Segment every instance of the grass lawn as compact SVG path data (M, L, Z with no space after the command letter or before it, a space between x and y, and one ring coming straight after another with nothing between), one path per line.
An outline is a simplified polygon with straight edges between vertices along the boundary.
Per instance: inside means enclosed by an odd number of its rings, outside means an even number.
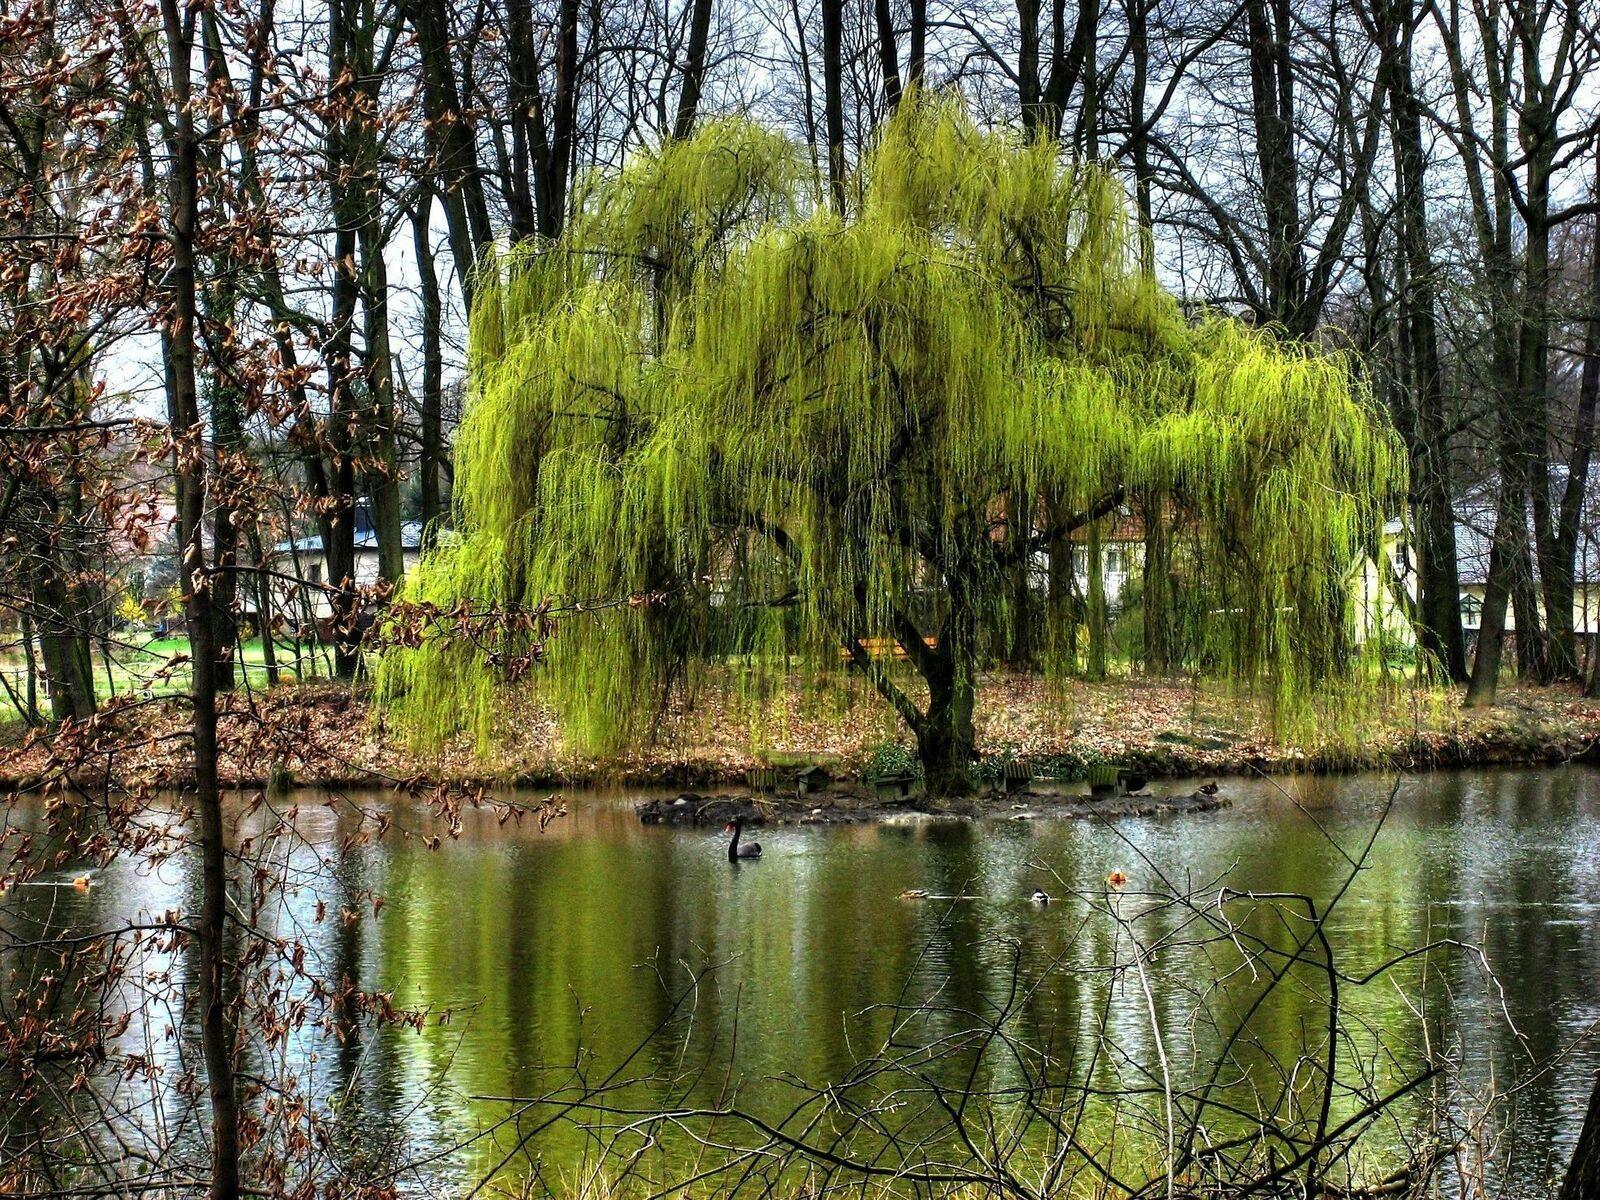
M98 695L103 699L133 691L166 694L188 690L191 674L186 662L169 671L165 670L174 659L190 654L187 636L149 637L140 631L124 631L112 645L109 664L96 646L93 663ZM281 638L274 641L276 663L281 681L304 682L331 675L331 662L323 648L302 645L298 666L293 642ZM236 652L236 662L242 664L243 682L253 688L266 688L268 681L262 638L247 639ZM20 649L0 654L0 671L19 697L25 692L26 668ZM9 698L0 691L0 708L10 709Z

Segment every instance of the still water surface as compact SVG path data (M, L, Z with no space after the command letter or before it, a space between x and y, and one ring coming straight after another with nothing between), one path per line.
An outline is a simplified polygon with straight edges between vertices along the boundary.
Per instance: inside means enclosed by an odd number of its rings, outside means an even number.
M403 1122L415 1153L456 1145L506 1113L500 1097L533 1095L551 1082L550 1065L586 1061L591 1078L678 1074L679 1086L641 1085L627 1099L647 1103L649 1090L710 1104L741 1088L750 1106L780 1111L788 1076L818 1084L839 1078L885 1034L885 1004L902 998L975 1013L1006 992L1016 966L1033 977L1062 962L1018 1009L1017 1036L1063 1046L1092 1037L1102 1018L1125 1063L1153 1067L1152 1006L1179 1072L1205 1069L1221 1035L1193 1019L1195 982L1214 965L1178 944L1151 964L1151 996L1072 970L1105 962L1117 930L1067 898L1075 889L1102 893L1108 871L1126 871L1129 895L1159 888L1158 874L1181 886L1331 895L1387 799L1389 779L1357 777L1225 783L1234 805L1218 814L1106 824L1014 820L761 829L762 860L733 866L718 832L640 826L631 809L636 795L568 794L569 814L543 830L469 813L460 836L431 851L409 835L358 848L290 902L328 969L451 1019L305 1050L307 1072L375 1121ZM1343 968L1355 975L1428 940L1455 939L1482 949L1498 987L1472 952L1435 955L1428 978L1410 967L1347 992L1355 1051L1394 1076L1420 1062L1425 1042L1452 1055L1463 1080L1448 1099L1470 1108L1474 1093L1527 1080L1509 1110L1529 1185L1575 1139L1600 1044L1580 1043L1560 1070L1535 1073L1600 1019L1600 771L1579 768L1416 775L1404 781L1365 869L1335 911L1328 931ZM50 924L88 926L191 901L193 882L170 865L155 875L113 866L87 895L60 890L15 902L51 906ZM1294 1056L1321 1010L1291 996L1254 1017L1252 1054ZM331 850L354 823L307 795L298 824L312 846ZM471 1182L500 1157L484 1143L427 1167L432 1184ZM376 920L308 922L319 898L333 911L364 888L386 897ZM528 1146L553 1173L575 1165L583 1143L558 1128ZM421 808L396 811L397 830L437 832ZM719 963L682 1008L671 1007L693 971ZM975 898L955 903L900 898L907 889ZM1424 1090L1401 1113L1401 1126L1439 1095ZM1059 900L1042 908L1028 898L1039 887ZM1138 1074L1129 1067L1108 1072L1108 1084Z

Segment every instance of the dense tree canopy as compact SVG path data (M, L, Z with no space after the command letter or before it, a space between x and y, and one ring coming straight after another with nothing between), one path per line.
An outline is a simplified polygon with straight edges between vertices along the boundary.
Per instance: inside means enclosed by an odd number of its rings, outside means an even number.
M1384 419L1353 384L1346 362L1213 315L1190 321L1156 282L1119 178L1097 167L1066 164L1057 144L977 128L956 98L903 102L852 180L846 214L808 194L798 148L749 122L715 121L591 185L559 240L502 254L480 276L471 341L471 393L457 444L457 536L438 547L408 584L408 599L445 608L646 599L561 622L536 679L578 744L601 751L639 734L687 666L722 665L736 651L747 668L850 667L866 675L914 733L933 787L959 790L973 756L973 680L991 647L1012 632L1014 571L1136 495L1157 495L1183 514L1183 572L1210 597L1202 632L1204 666L1269 684L1282 706L1301 705L1312 686L1347 668L1345 575L1404 487L1403 458ZM482 642L442 636L388 656L381 678L392 707L420 735L438 737L469 716L485 730L494 681ZM902 671L879 649L893 640L915 671Z

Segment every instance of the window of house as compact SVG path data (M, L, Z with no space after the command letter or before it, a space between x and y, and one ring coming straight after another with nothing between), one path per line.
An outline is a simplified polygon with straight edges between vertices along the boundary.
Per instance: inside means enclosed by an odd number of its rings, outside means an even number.
M319 562L315 562L308 565L308 581L313 585L320 585L322 582L322 564Z
M1474 594L1468 593L1462 596L1460 606L1464 626L1468 628L1477 628L1481 622L1482 600Z
M1407 577L1412 567L1412 558L1409 544L1402 540L1396 543L1394 551L1395 566L1396 572L1401 578Z
M1111 548L1106 551L1105 560L1105 570L1107 574L1120 576L1124 573L1125 563L1125 551L1121 548Z

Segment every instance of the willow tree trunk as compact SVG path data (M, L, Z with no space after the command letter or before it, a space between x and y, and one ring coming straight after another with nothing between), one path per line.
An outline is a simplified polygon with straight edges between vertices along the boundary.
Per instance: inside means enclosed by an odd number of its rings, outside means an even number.
M1046 623L1046 651L1055 670L1072 673L1077 671L1077 651L1078 599L1074 570L1074 544L1066 535L1052 537L1047 548L1048 575ZM1057 497L1049 496L1046 500L1045 521L1052 523L1059 521L1061 506Z
M1032 555L1023 551L1011 567L1010 591L1011 595L1010 641L1005 650L1005 659L1010 666L1020 670L1031 669L1036 663L1035 623L1037 616L1032 590ZM1033 536L1032 504L1027 494L1015 493L1008 498L1007 524L1009 538L1027 541Z
M1089 637L1087 675L1093 679L1102 679L1107 675L1108 659L1109 614L1104 582L1101 523L1097 521L1089 526L1085 547L1087 564L1087 621Z
M961 796L969 793L973 788L972 767L975 757L975 732L973 722L974 694L971 679L955 678L931 695L929 712L917 734L919 760L923 765L927 790L930 796Z
M1171 551L1162 493L1157 492L1148 494L1142 507L1144 524L1144 560L1142 565L1144 658L1146 673L1153 676L1165 675L1172 669L1174 636L1171 585Z
M920 761L924 769L927 792L932 796L961 796L973 790L972 767L977 753L974 721L977 650L977 623L966 584L958 578L952 581L949 594L950 611L933 652L923 657L922 671L929 691L928 705L915 730Z

